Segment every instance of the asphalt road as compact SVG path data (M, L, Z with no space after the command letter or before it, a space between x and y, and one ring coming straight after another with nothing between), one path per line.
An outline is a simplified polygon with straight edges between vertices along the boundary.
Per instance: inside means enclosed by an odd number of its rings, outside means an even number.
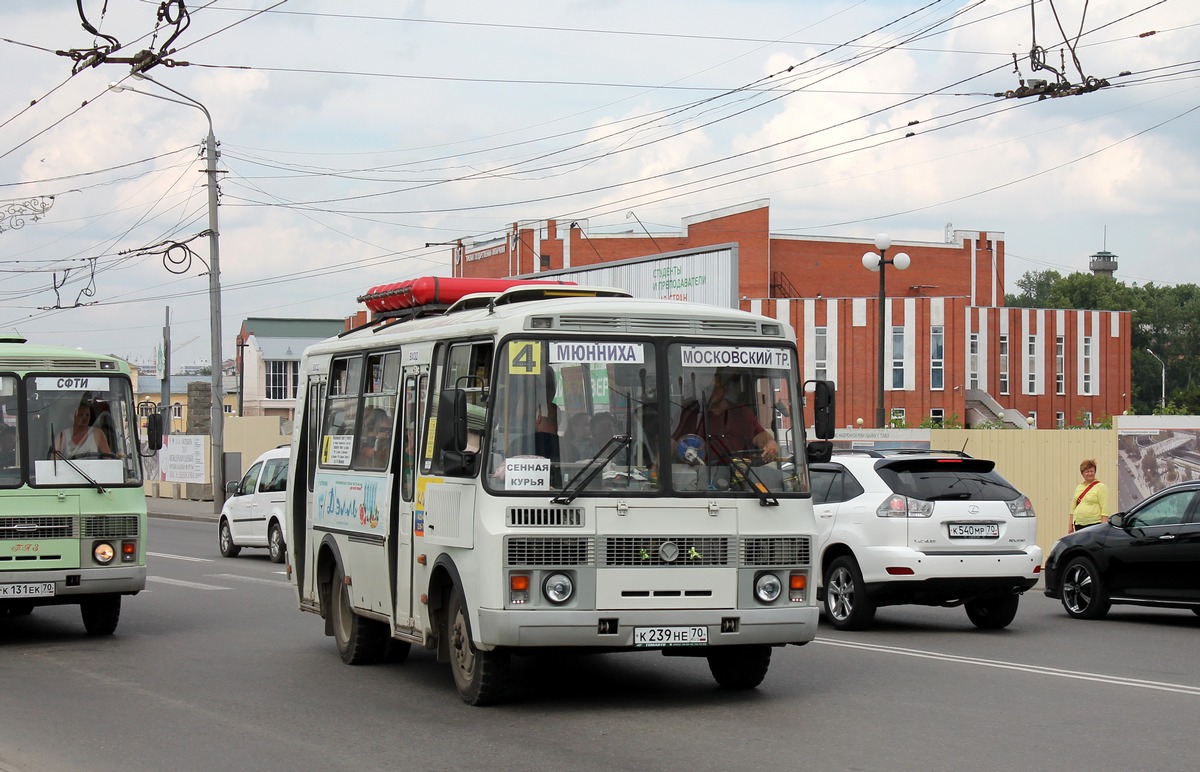
M218 557L215 523L151 519L148 591L126 601L115 637L88 639L74 607L37 609L31 616L0 620L0 771L61 772L68 770L372 770L376 769L669 770L788 769L872 770L1195 769L1195 717L1200 711L1200 670L1195 661L1200 618L1188 612L1117 608L1100 623L1069 620L1055 601L1027 594L1011 629L976 631L962 610L901 607L880 610L875 630L843 634L823 626L814 644L777 650L766 682L752 693L726 693L715 687L703 659L675 659L649 653L516 660L517 685L510 703L490 708L467 708L457 697L449 670L428 652L414 651L408 661L361 668L343 666L318 617L298 612L290 584L262 550L245 550L237 560Z

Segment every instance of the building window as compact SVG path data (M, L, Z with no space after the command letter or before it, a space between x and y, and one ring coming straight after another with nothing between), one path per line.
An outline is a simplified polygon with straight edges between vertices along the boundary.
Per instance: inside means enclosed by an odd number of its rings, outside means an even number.
M1055 416L1056 428L1061 429L1065 428L1065 412L1056 412Z
M828 368L827 327L816 327L814 330L814 377L818 380L828 380Z
M1088 427L1093 426L1093 415L1091 411L1085 411L1083 414L1083 426Z
M1088 395L1094 394L1093 389L1092 355L1093 339L1089 336L1085 336L1082 341L1083 345L1083 355L1082 364L1083 368L1082 377L1083 394ZM1087 425L1091 424L1090 417Z
M298 375L298 362L291 360L269 360L265 362L266 372L266 399L273 400L295 399L297 392L299 380Z
M890 415L891 416L890 421L892 426L897 427L904 427L906 420L906 408L891 408Z
M1027 366L1026 370L1027 376L1027 394L1037 394L1037 373L1036 336L1030 334L1027 338Z
M1065 337L1060 335L1056 337L1056 395L1065 395Z
M944 325L933 325L931 329L930 354L930 390L944 390Z
M1007 395L1010 393L1009 384L1009 347L1008 335L1004 334L999 336L999 390L1001 395Z
M225 414L233 414L233 405L229 404L224 404L223 409Z
M1037 428L1037 421L1038 415L1036 411L1029 411L1028 416L1029 421L1029 425L1033 428Z
M172 419L183 419L183 407L181 403L177 402L172 404Z
M940 408L932 408L930 412L930 421L933 426L940 427L944 425L944 409Z
M968 389L979 389L979 337L978 333L971 333L969 337L969 356Z
M896 326L892 328L892 389L904 389L904 327L900 326Z

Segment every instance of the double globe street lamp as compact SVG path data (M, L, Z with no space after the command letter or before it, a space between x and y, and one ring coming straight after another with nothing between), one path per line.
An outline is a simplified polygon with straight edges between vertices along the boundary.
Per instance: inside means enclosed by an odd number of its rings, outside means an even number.
M862 265L869 270L879 272L878 308L877 312L878 326L876 427L883 428L886 424L885 407L884 403L885 393L885 344L887 323L886 304L886 275L885 266L890 265L901 271L907 269L912 262L908 254L902 252L889 259L885 256L891 245L891 237L881 232L873 240L878 252L866 252L862 258Z

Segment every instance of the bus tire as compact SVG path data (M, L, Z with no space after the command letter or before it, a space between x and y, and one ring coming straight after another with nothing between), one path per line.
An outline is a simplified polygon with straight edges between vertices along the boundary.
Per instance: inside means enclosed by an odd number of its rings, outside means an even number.
M5 616L16 617L29 615L33 612L34 606L31 601L11 601L5 606L0 607L0 616Z
M382 659L389 637L386 625L380 622L362 617L354 612L350 601L349 590L342 567L339 563L335 569L330 595L330 610L333 632L339 655L344 663L350 665L368 665L377 663Z
M121 601L121 595L97 595L83 599L80 604L81 615L86 630L89 635L95 636L110 635L114 633L119 621Z
M764 679L769 668L772 653L770 645L740 645L738 646L724 646L710 648L707 657L710 671L714 679L721 688L732 690L743 690L756 688Z
M495 650L485 651L476 648L472 640L467 611L460 590L455 589L450 598L447 615L447 628L451 668L457 689L463 702L473 706L483 706L493 704L500 700L507 690L510 671L510 658L507 652Z

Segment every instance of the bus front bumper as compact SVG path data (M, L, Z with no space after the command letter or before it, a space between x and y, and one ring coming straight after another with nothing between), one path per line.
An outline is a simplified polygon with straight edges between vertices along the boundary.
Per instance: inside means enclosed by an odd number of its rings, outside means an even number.
M66 598L103 593L135 594L146 587L146 566L129 565L98 568L59 569L42 571L0 572L0 584L36 584L54 582L54 595L27 598L39 604L53 603L55 598Z
M506 610L480 609L476 644L486 649L494 647L595 647L609 649L666 648L661 644L635 644L635 630L654 628L684 629L702 627L707 629L707 646L804 644L814 640L820 611L818 606L801 606L795 608L660 610Z

